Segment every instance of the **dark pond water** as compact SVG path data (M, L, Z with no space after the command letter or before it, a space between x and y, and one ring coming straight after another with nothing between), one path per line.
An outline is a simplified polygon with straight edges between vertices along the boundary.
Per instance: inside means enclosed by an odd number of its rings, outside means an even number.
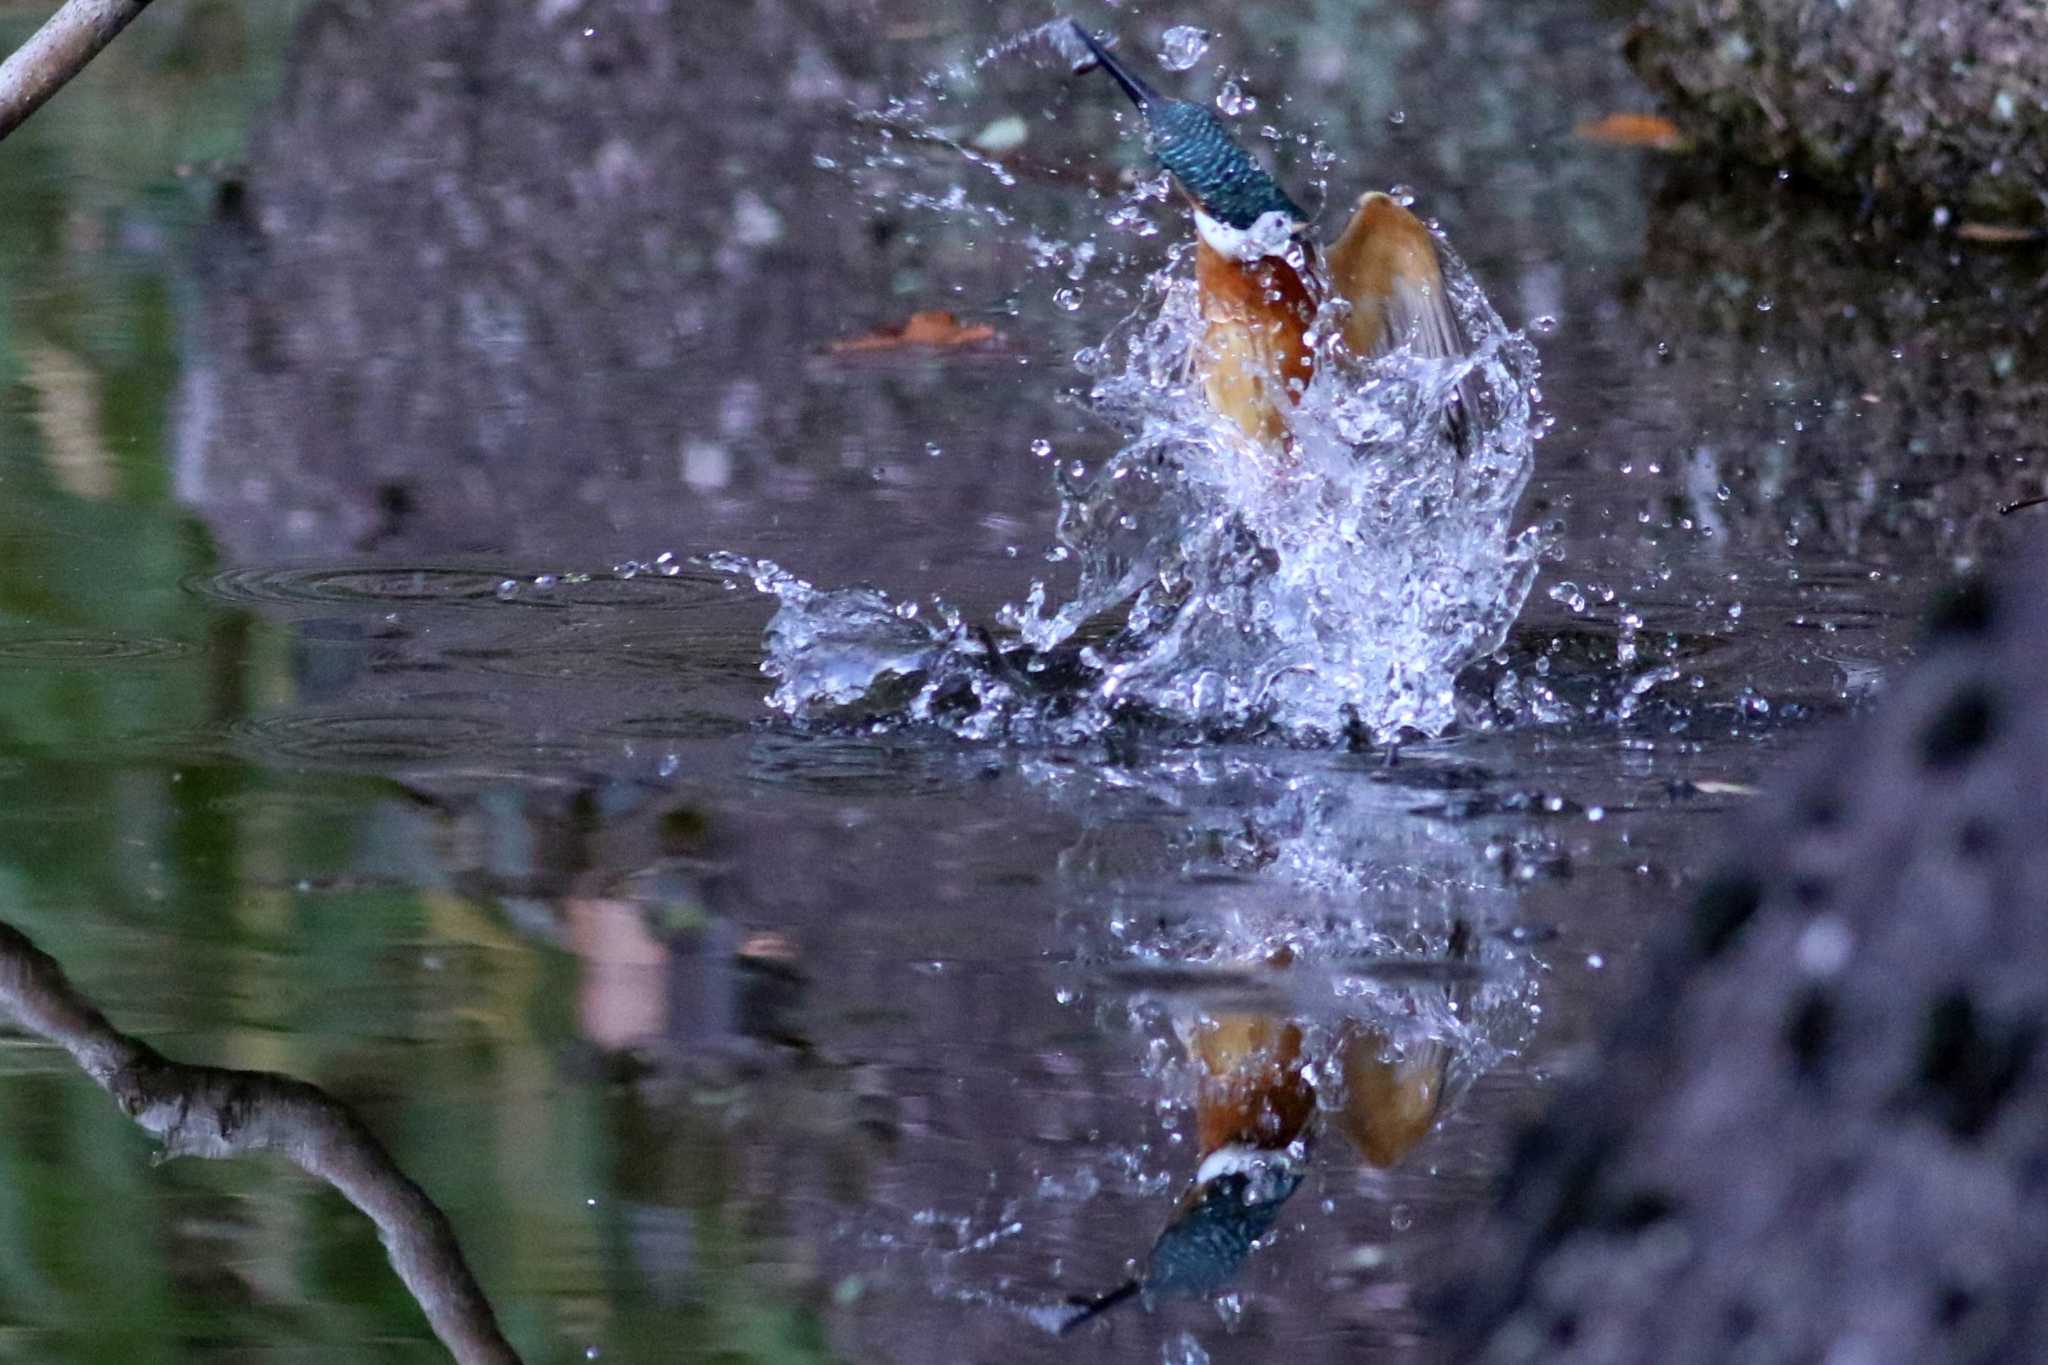
M1167 239L1111 222L1134 150L1107 92L1019 57L930 82L1046 16L1034 5L917 1L365 6L161 0L91 73L0 150L0 909L120 1028L178 1061L286 1072L347 1101L442 1210L525 1360L1414 1360L1428 1352L1415 1300L1498 1169L1515 1121L1578 1065L1655 935L1718 850L1722 819L1788 748L1883 685L1931 588L1997 540L1999 502L2040 491L2039 258L1867 240L1784 185L1699 183L1654 154L1575 139L1581 122L1645 104L1616 54L1622 7L1584 3L1136 4L1092 16L1150 55L1169 24L1214 30L1188 89L1238 77L1264 120L1337 149L1332 194L1405 181L1541 355L1551 416L1525 518L1552 528L1543 575L1507 648L1466 679L1495 722L1386 755L1136 736L1071 752L976 746L921 732L805 733L764 711L760 600L686 561L716 548L772 557L822 584L867 580L988 614L1044 573L1058 498L1033 441L1093 461L1118 439L1078 403L1071 357L1119 320ZM0 1358L45 1361L445 1359L361 1214L279 1158L150 1164L151 1141L58 1049L15 1032L0 1047ZM1440 1120L1388 1168L1329 1135L1232 1290L1050 1336L1052 1309L1123 1279L1198 1164L1184 1032L1198 1014L1300 1022L1313 1048L1374 1028L1409 1047L1454 998ZM1000 334L973 349L833 355L826 344L940 306ZM979 132L1024 143L994 170L960 151ZM1290 975L1242 965L1281 942L1313 964ZM1299 185L1313 158L1292 141L1267 145ZM34 17L0 4L6 41ZM1453 925L1477 945L1445 967Z

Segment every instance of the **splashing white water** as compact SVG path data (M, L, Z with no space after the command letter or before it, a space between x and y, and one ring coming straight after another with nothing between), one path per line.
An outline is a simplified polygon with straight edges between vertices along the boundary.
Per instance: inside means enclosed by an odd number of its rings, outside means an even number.
M1457 672L1501 643L1534 581L1537 533L1510 529L1538 433L1533 347L1503 324L1460 261L1439 242L1451 301L1473 348L1450 362L1401 351L1360 363L1334 346L1342 304L1326 305L1312 330L1320 359L1292 419L1287 451L1253 445L1207 404L1194 364L1203 337L1197 294L1180 252L1155 276L1134 319L1081 358L1095 409L1127 434L1118 452L1090 474L1061 469L1058 542L1080 565L1074 598L1050 607L1043 582L997 615L996 632L966 623L942 604L926 614L873 588L821 590L771 563L717 554L711 566L746 576L781 603L768 631L765 671L778 682L769 704L796 719L823 719L852 706L868 718L940 724L964 736L1076 741L1129 718L1226 731L1271 727L1300 738L1442 732L1455 722ZM1443 434L1444 403L1470 377L1472 435L1462 458Z

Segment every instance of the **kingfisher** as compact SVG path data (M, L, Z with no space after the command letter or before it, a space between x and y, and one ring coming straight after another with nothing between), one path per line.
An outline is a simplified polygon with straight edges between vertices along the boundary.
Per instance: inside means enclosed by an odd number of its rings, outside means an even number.
M1307 214L1230 134L1216 114L1202 104L1166 97L1128 68L1077 22L1069 21L1090 56L1077 70L1101 66L1134 102L1144 122L1148 148L1190 206L1196 231L1196 276L1205 333L1196 364L1210 405L1260 446L1284 447L1291 411L1305 391L1319 360L1310 332L1321 306L1333 297L1348 306L1337 336L1350 356L1363 361L1403 348L1420 357L1446 361L1466 354L1467 342L1448 296L1435 238L1427 227L1394 197L1378 191L1363 194L1342 234L1324 251ZM1446 400L1443 430L1461 455L1468 452L1475 412L1475 383L1469 375Z
M1079 1311L1061 1325L1062 1335L1136 1296L1199 1296L1222 1289L1276 1222L1281 1208L1303 1180L1304 1139L1317 1102L1302 1052L1303 1032L1300 1022L1256 1013L1190 1020L1177 1027L1184 1046L1201 1064L1195 1102L1199 1161L1197 1172L1151 1249L1141 1273L1104 1294L1072 1300Z
M1275 1224L1285 1202L1302 1183L1319 1107L1365 1163L1382 1169L1398 1164L1433 1129L1442 1109L1454 1049L1441 1039L1426 1039L1399 1046L1386 1030L1347 1018L1339 1026L1335 1059L1342 1091L1320 1106L1303 1039L1309 1021L1261 1012L1200 1013L1176 1021L1176 1034L1198 1068L1195 1097L1198 1168L1164 1229L1158 1234L1139 1274L1103 1294L1073 1299L1076 1310L1058 1329L1065 1335L1110 1309L1139 1297L1198 1296L1222 1290ZM1447 954L1453 963L1468 963L1473 952L1472 929L1462 919L1453 925ZM1275 969L1293 965L1292 950L1283 949L1266 960Z

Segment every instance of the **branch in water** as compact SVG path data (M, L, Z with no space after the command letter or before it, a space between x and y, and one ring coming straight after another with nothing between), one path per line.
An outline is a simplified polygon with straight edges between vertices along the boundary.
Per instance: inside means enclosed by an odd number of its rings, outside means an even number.
M0 1006L28 1030L63 1048L86 1074L113 1097L131 1119L165 1144L161 1160L184 1155L219 1159L263 1151L276 1152L330 1185L375 1222L394 1268L424 1312L432 1329L461 1365L519 1365L519 1357L500 1332L490 1306L467 1265L446 1215L403 1173L354 1112L315 1086L282 1075L176 1063L115 1028L66 978L60 966L16 929L0 921Z
M8 135L77 74L131 21L147 7L151 0L66 0L62 7L0 67L0 139Z

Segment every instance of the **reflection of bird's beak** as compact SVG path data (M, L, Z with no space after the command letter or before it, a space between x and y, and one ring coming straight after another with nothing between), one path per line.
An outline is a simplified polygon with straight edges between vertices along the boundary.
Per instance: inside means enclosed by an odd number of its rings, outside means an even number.
M1142 1291L1142 1282L1132 1278L1114 1289L1100 1295L1077 1297L1069 1301L1071 1305L1079 1310L1058 1328L1059 1334L1064 1336L1103 1313L1137 1296Z
M1084 28L1076 21L1071 21L1074 30L1093 58L1093 65L1098 65L1111 76L1142 111L1159 98L1158 93L1144 81L1126 68ZM1087 64L1076 68L1077 74L1088 69Z

